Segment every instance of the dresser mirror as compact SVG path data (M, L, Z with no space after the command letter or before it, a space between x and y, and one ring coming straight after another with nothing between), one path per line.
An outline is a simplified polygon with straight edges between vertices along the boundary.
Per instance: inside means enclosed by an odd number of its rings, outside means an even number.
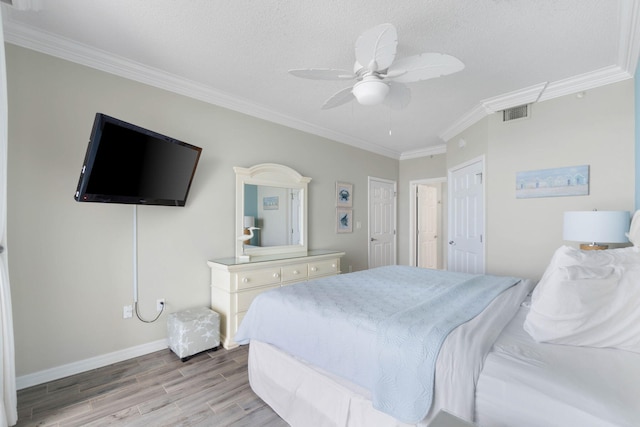
M307 198L308 184L311 178L301 176L298 172L286 166L277 164L265 163L248 168L234 167L236 178L236 257L282 254L307 251ZM241 239L243 235L247 236L246 240Z

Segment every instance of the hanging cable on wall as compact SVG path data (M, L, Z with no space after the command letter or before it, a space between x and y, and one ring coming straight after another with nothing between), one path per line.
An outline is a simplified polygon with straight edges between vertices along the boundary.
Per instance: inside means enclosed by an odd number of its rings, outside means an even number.
M158 320L164 311L165 305L164 303L161 304L161 308L156 317L151 320L147 320L142 317L139 312L138 303L138 267L137 230L137 205L134 204L133 207L133 290L134 306L134 310L138 319L143 322L148 323L152 323Z
M144 322L145 323L152 323L158 320L159 318L162 314L164 310L165 305L163 303L160 311L154 319L150 320L143 319L139 313L138 309L138 305L137 300L134 304L134 308L136 315L140 321Z

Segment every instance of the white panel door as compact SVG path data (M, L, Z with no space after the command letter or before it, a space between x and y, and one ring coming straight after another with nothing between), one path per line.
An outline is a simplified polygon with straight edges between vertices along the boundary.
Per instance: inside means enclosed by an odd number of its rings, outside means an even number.
M290 233L288 244L291 245L297 245L302 244L301 239L301 218L300 218L302 210L301 208L300 193L300 189L290 189L289 225Z
M369 268L396 264L396 183L392 181L369 177Z
M439 233L438 226L439 222L438 213L438 188L431 185L418 185L417 189L417 267L438 269L438 251Z
M485 265L484 226L485 222L484 199L484 160L482 159L449 171L449 224L448 269L452 271L479 274L485 274Z

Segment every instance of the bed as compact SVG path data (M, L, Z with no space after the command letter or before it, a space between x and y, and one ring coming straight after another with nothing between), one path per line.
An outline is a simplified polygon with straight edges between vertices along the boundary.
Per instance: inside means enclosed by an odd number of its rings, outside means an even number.
M556 272L572 262L583 270L572 272L571 280L594 280L601 284L603 273L610 280L611 270L601 269L598 261L594 271L584 273L594 260L567 257L568 248L555 255L541 282L543 294L536 288L531 299L527 299L534 285L532 281L492 276L500 285L484 287L487 276L464 275L410 267L394 266L343 275L266 292L254 301L235 338L239 344L250 343L249 369L250 383L255 392L292 426L426 426L441 409L466 420L478 422L480 426L613 426L640 425L640 410L631 403L640 398L640 388L629 377L639 378L640 355L632 349L582 347L575 343L561 343L572 336L537 339L558 342L554 344L536 342L531 335L544 335L546 324L540 316L550 313L536 311L538 318L530 315L532 308L540 310L558 281ZM426 327L421 312L436 312L435 318L449 318L451 313L440 312L438 306L452 306L458 324L444 323ZM633 264L640 266L640 255L635 247L623 250L623 267L615 269L618 281ZM480 289L463 305L457 306L442 289ZM422 281L435 282L435 305L423 305L421 285ZM416 338L415 332L436 329L445 338ZM384 319L398 317L410 322L392 326L375 316L379 311ZM303 299L327 294L323 307ZM303 294L302 300L290 298L299 293ZM585 363L571 363L576 357ZM572 328L558 327L562 332Z
M523 324L530 309L526 301L513 320L500 335L486 359L477 385L476 398L476 422L481 426L516 426L520 427L563 426L625 427L640 426L640 355L634 352L612 349L538 343L523 329Z

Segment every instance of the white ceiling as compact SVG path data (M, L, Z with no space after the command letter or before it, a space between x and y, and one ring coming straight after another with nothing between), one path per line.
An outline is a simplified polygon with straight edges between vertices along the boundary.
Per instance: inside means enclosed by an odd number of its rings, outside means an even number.
M13 7L2 4L3 25L6 41L319 135L395 158L409 158L443 151L444 141L493 111L581 91L632 77L638 60L640 0L402 0L276 0L13 0ZM354 102L329 110L319 109L325 100L350 83L295 78L286 71L296 68L352 68L354 61L354 43L361 32L384 22L395 24L398 34L398 58L425 52L443 52L457 57L465 63L465 70L445 77L409 84L413 98L408 108L398 111L382 106L365 107Z

